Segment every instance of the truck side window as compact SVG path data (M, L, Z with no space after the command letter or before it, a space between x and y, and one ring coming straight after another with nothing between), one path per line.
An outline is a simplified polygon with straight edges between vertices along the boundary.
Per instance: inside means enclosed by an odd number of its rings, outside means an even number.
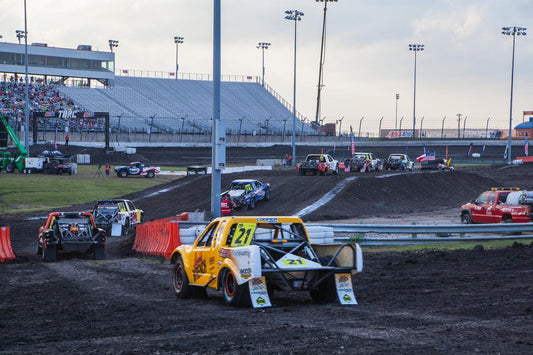
M485 192L481 194L476 201L479 204L486 204L488 198L489 192Z
M198 241L197 247L206 247L210 246L214 235L214 233L218 225L218 223L214 223L216 224L211 225L207 231L206 230L204 234L201 239L201 240Z
M494 202L496 197L496 193L491 193L489 196L487 203L488 204L492 205Z

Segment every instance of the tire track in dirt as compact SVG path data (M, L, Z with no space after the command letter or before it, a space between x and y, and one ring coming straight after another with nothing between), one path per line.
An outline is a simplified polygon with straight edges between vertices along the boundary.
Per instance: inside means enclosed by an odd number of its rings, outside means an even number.
M295 214L296 216L303 217L313 212L319 208L327 204L341 192L350 182L354 181L358 178L354 176L344 179L333 188L324 195L318 200L312 204L306 207Z
M143 272L150 273L152 277L143 278L144 280L137 279L129 275L123 275L123 272L128 272L132 268L132 263L114 262L92 262L80 260L71 260L67 262L45 263L44 266L72 284L77 288L84 290L90 295L97 295L98 298L127 300L134 303L143 302L147 297L139 291L148 292L153 295L152 290L159 287L146 287L145 280L153 280L154 270L144 269ZM132 261L143 262L142 260L138 260L131 259ZM127 286L123 285L126 281ZM137 282L130 282L133 280Z

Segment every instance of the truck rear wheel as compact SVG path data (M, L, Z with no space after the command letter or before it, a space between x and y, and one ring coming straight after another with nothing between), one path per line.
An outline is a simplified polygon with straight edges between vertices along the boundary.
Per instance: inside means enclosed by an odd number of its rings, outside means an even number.
M155 175L153 171L149 171L146 176L149 178L154 178Z
M334 274L330 274L321 284L318 285L316 289L310 291L310 295L314 302L321 304L330 303L334 302L337 298L337 294L335 282L335 278ZM319 259L322 265L327 265L331 257L320 257Z
M250 298L248 290L248 283L246 283L239 285L231 270L225 269L222 275L222 286L224 298L227 303L233 306L242 307L250 305Z

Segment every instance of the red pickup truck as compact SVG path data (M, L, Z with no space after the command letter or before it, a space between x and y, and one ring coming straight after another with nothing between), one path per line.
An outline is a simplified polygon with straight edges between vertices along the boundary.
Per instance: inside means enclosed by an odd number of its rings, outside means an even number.
M527 191L522 191L518 188L493 188L489 191L483 192L478 198L461 207L461 222L466 224L475 223L524 223L531 222L531 212L532 208L527 197Z

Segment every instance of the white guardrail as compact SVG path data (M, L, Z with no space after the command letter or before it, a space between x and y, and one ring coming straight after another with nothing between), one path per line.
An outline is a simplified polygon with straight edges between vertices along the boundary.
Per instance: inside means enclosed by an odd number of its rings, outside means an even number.
M356 241L362 245L395 245L416 244L439 243L474 241L500 240L513 239L533 239L533 235L515 235L519 233L533 232L533 223L507 224L509 223L493 224L460 224L438 225L396 225L374 224L345 224L305 223L306 227L327 227L332 228L335 234L347 234L351 233L364 235ZM382 234L406 234L411 236L407 238L393 237L367 238L363 236L367 233ZM348 242L353 240L354 236L350 237L334 237L335 242ZM201 224L206 225L210 222L178 222L182 224L196 225ZM418 234L433 234L437 237L429 237L419 238ZM489 234L484 236L464 236L473 233L478 233ZM450 234L458 234L460 237L451 237Z

